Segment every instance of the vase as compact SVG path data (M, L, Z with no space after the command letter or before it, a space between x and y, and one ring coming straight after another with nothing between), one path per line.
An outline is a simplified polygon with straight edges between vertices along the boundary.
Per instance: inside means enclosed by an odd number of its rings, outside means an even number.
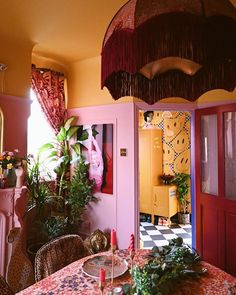
M24 167L20 166L16 169L15 168L16 180L16 188L21 188L23 186L25 179L26 175L26 171L25 171Z
M183 225L190 224L190 215L189 213L185 213L179 212L178 215L178 222L181 224L185 224Z
M11 169L3 169L3 176L6 180L6 186L4 187L15 187L16 183L16 176L15 169L13 168Z

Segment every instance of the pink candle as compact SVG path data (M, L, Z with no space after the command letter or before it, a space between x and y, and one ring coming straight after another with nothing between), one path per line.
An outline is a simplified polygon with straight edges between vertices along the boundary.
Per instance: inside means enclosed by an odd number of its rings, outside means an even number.
M111 246L116 246L117 243L116 238L116 231L113 229L111 232Z
M100 283L104 283L105 281L105 269L102 269L101 267L100 272Z
M135 245L134 236L132 233L130 237L130 242L129 249L130 251L134 251L135 249Z

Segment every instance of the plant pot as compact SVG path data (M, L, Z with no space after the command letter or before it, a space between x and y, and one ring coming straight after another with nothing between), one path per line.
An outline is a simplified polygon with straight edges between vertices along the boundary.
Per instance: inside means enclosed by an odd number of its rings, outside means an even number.
M188 213L183 213L179 212L178 215L178 220L180 224L190 224L190 214Z

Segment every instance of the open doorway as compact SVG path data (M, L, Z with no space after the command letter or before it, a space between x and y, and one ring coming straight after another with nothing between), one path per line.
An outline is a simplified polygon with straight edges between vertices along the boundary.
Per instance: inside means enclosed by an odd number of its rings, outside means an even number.
M140 248L151 248L154 246L163 246L168 244L170 240L179 236L183 238L184 242L192 246L192 234L193 208L191 208L191 200L193 197L192 183L189 179L188 205L189 221L184 222L179 220L178 215L180 208L176 192L177 187L171 183L168 182L169 176L173 176L178 173L191 175L191 112L187 111L165 110L145 110L139 110L139 130L138 134L139 140L139 206L140 210L139 214Z

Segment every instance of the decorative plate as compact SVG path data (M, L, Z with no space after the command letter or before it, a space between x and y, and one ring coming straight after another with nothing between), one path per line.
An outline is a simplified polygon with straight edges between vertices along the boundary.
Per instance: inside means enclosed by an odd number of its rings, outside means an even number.
M100 270L101 268L105 269L106 273L106 279L112 278L111 277L112 259L112 255L102 255L100 256L96 256L85 261L82 266L83 272L89 276L94 278L97 279L99 278ZM128 269L128 263L124 260L121 259L115 255L114 256L114 278L118 277L124 274Z

